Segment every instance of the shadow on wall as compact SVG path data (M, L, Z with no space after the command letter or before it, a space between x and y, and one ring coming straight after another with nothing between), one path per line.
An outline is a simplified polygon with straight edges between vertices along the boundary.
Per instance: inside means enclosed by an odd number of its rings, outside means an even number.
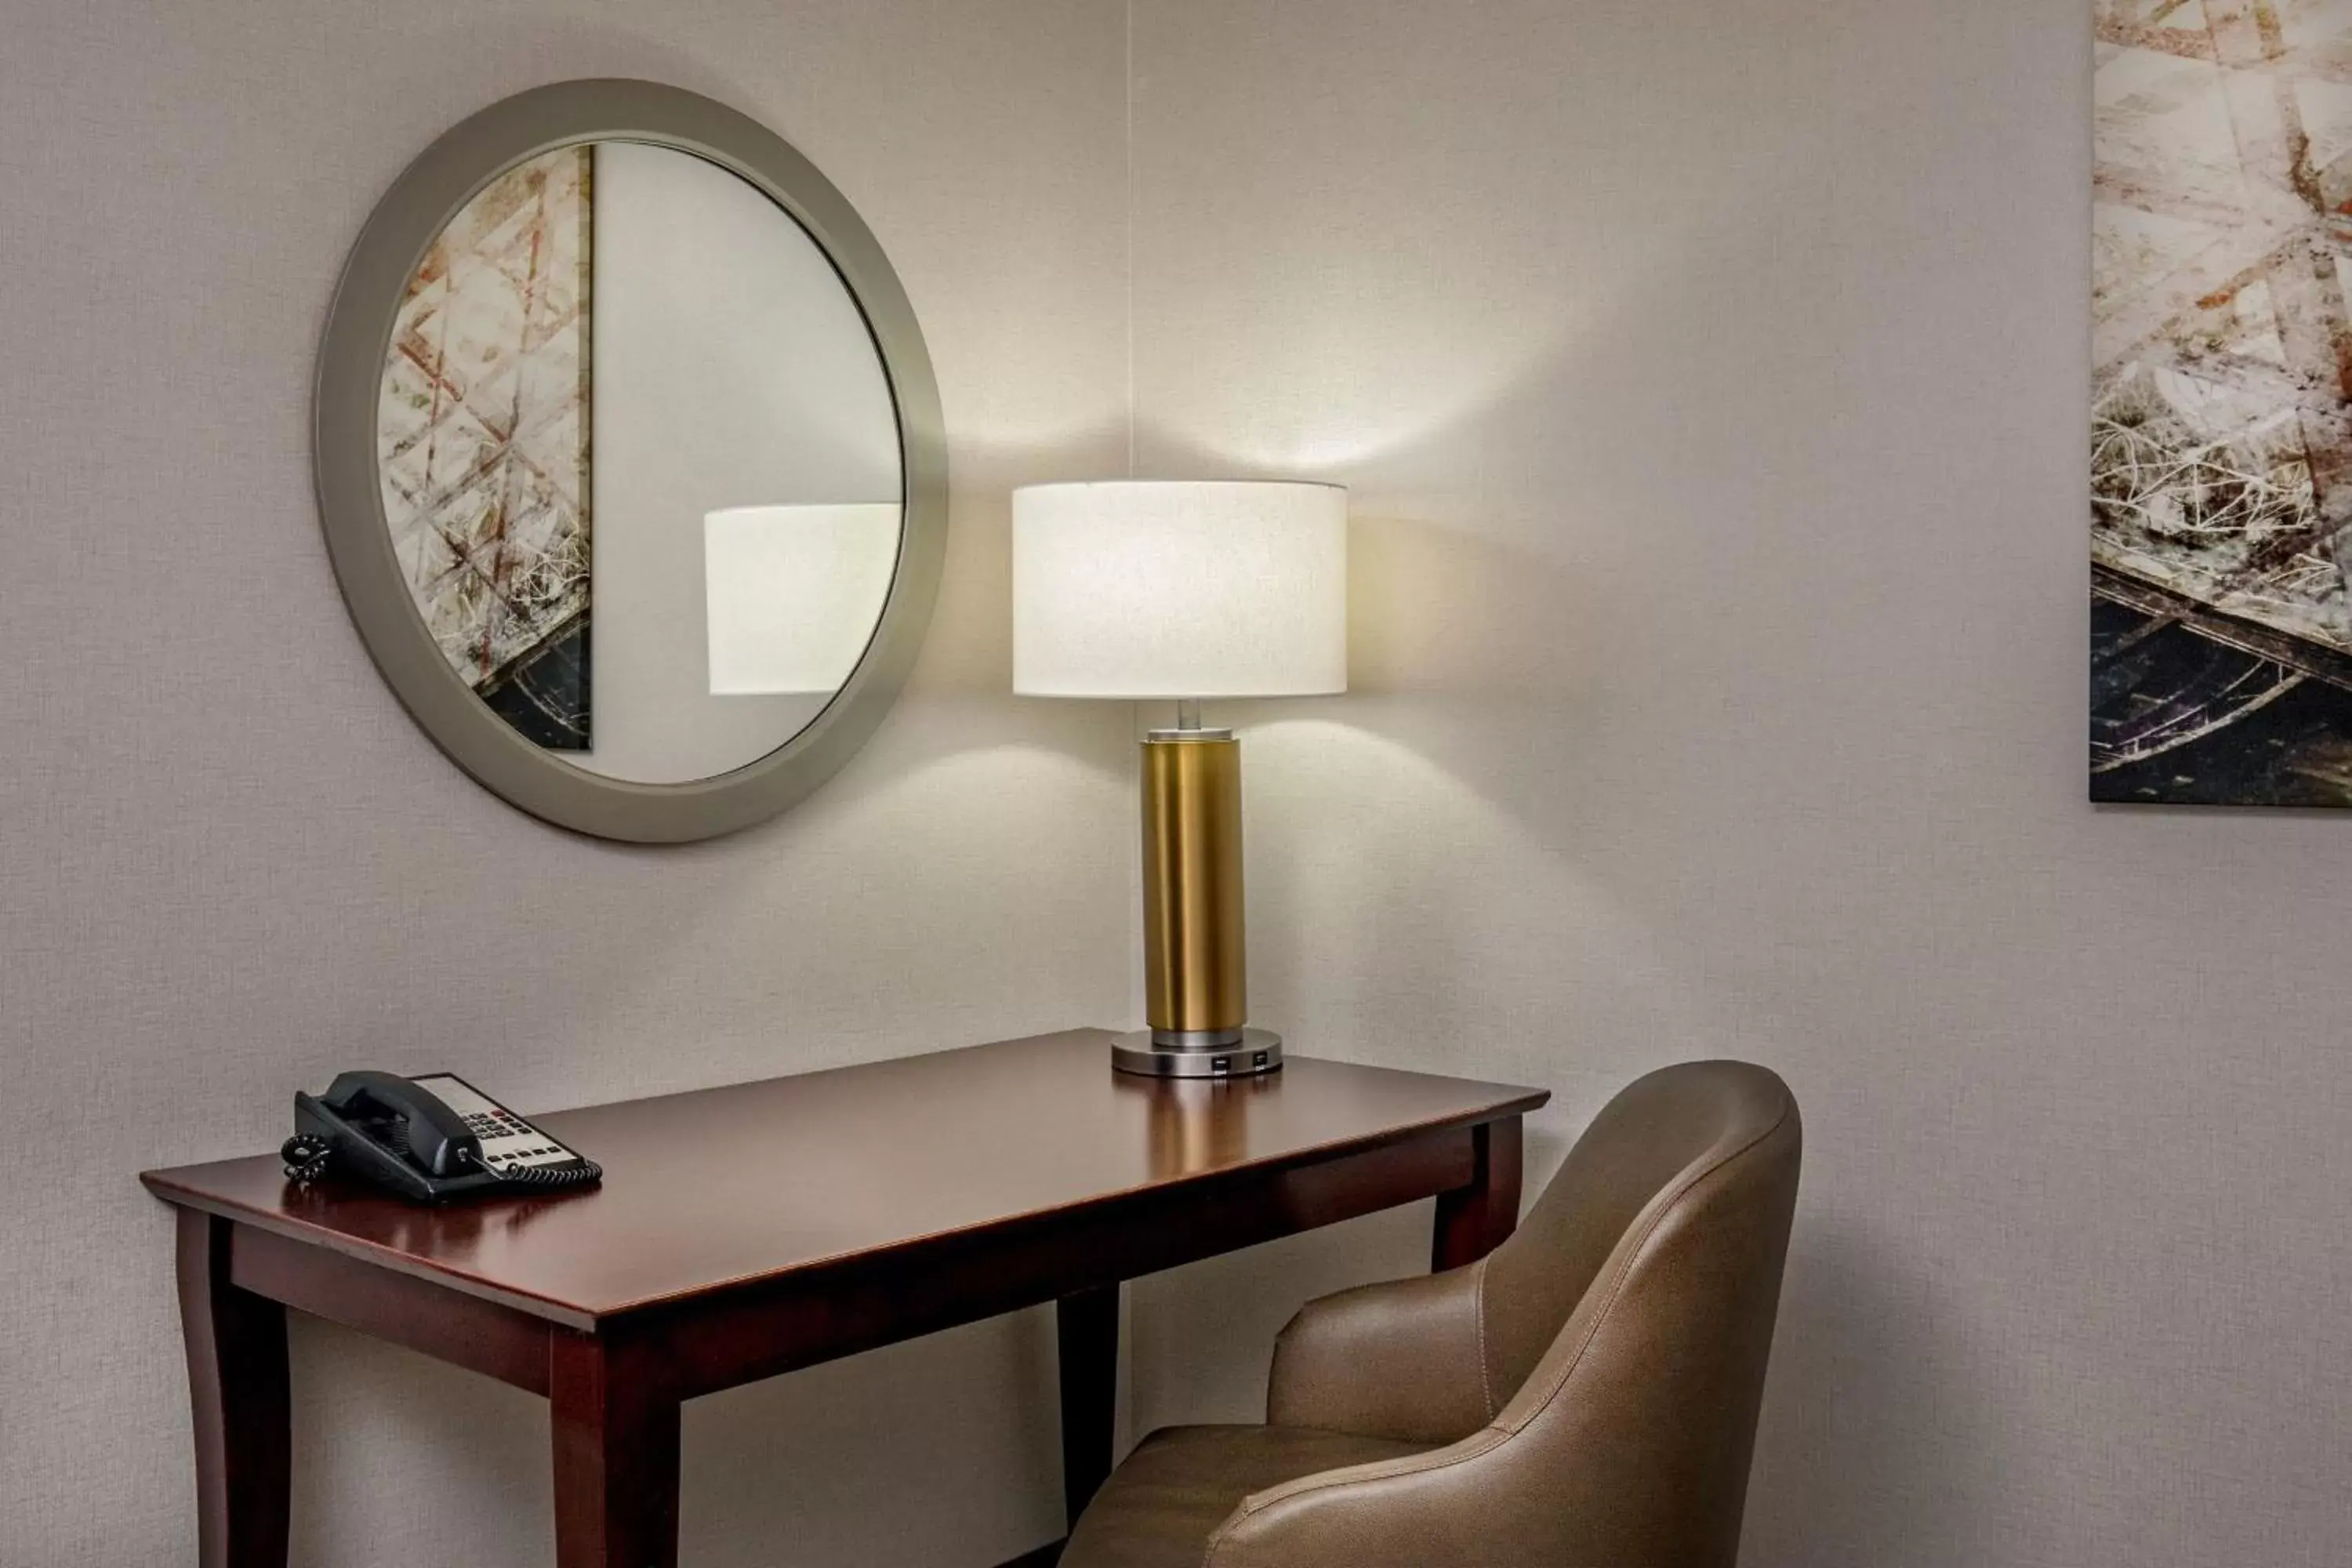
M2017 1492L2006 1468L1995 1394L1969 1373L1968 1349L1943 1317L1934 1282L1906 1266L1897 1247L1879 1245L1856 1229L1806 1226L1801 1217L1784 1288L1769 1384L1749 1490L1741 1560L1744 1568L1878 1568L1907 1563L1992 1562L1993 1542L1970 1529L1984 1519L1988 1500ZM1839 1543L1834 1560L1822 1557L1822 1542Z
M1060 1489L1054 1328L1050 1310L1035 1309L960 1327L693 1401L685 1407L681 1562L764 1568L821 1568L854 1563L866 1568L930 1568L945 1560L980 1563L1004 1561L1058 1532ZM942 1556L940 1501L952 1496L942 1477L971 1484L975 1452L994 1457L980 1502L953 1496L959 1547Z
M390 1542L415 1537L413 1516L427 1510L439 1518L462 1509L479 1509L503 1527L488 1533L485 1543L513 1548L546 1528L551 1517L544 1400L297 1312L289 1315L295 1454L290 1561L319 1565L376 1561L359 1542Z
M983 1501L958 1503L969 1562L1006 1560L1054 1531L1059 1494L1051 1317L1035 1310L962 1327L689 1402L683 1428L682 1559L698 1564L792 1568L854 1563L871 1568L928 1568L940 1560L936 1514L905 1507L910 1496L938 1489L930 1477L970 1477L975 1450L997 1457ZM475 1539L489 1557L546 1562L552 1520L545 1401L298 1313L291 1318L297 1460L291 1561L298 1564L389 1562L382 1544L415 1541L420 1509L446 1521L455 1498L484 1512Z

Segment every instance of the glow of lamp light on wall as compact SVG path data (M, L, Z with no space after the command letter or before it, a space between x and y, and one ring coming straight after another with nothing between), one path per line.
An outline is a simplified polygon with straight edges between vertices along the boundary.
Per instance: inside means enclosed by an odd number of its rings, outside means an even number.
M846 683L872 637L894 577L901 531L901 507L895 503L738 507L709 512L704 518L709 691L714 695L834 694Z

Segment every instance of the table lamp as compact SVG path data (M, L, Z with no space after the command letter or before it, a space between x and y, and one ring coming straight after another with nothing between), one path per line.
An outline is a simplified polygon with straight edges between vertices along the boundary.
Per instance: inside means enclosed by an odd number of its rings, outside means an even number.
M896 570L902 510L898 503L746 506L705 513L705 575L709 690L713 696L778 694L832 695L846 683L873 637Z
M1201 700L1335 693L1346 690L1346 490L1299 481L1125 481L1026 486L1013 495L1013 687L1022 695L1177 701L1177 727L1151 731L1140 745L1147 1029L1118 1037L1113 1064L1124 1071L1175 1078L1236 1078L1280 1067L1281 1037L1247 1025L1239 743L1231 731L1200 726Z

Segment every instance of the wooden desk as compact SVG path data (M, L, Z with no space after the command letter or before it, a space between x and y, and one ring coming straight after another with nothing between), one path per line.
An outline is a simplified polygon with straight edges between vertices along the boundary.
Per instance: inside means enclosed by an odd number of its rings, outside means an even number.
M1104 1030L1077 1031L535 1118L606 1170L595 1191L425 1208L333 1181L306 1192L285 1181L274 1156L145 1173L147 1187L179 1208L178 1279L193 1397L203 1568L286 1568L290 1449L285 1308L298 1309L542 1394L551 1401L556 1535L561 1568L667 1568L676 1563L682 1400L1049 1300L1058 1301L1066 1508L1074 1520L1110 1466L1118 1288L1122 1279L1423 1198L1438 1198L1433 1267L1480 1258L1514 1227L1521 1184L1521 1116L1549 1098L1541 1091L1297 1058L1280 1073L1238 1082L1182 1084L1113 1074Z

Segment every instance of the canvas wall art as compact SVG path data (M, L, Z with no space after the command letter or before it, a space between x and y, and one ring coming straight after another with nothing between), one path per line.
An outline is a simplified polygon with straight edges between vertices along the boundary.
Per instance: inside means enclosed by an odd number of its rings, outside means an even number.
M2352 268L2352 0L2095 0L2091 527L2090 795L2098 801L2210 805L2352 805L2352 345L2346 302Z
M417 610L454 670L516 731L550 750L590 749L591 382L590 331L593 148L584 145L562 149L514 167L482 190L446 226L410 279L385 360L378 419L383 501L395 553Z

